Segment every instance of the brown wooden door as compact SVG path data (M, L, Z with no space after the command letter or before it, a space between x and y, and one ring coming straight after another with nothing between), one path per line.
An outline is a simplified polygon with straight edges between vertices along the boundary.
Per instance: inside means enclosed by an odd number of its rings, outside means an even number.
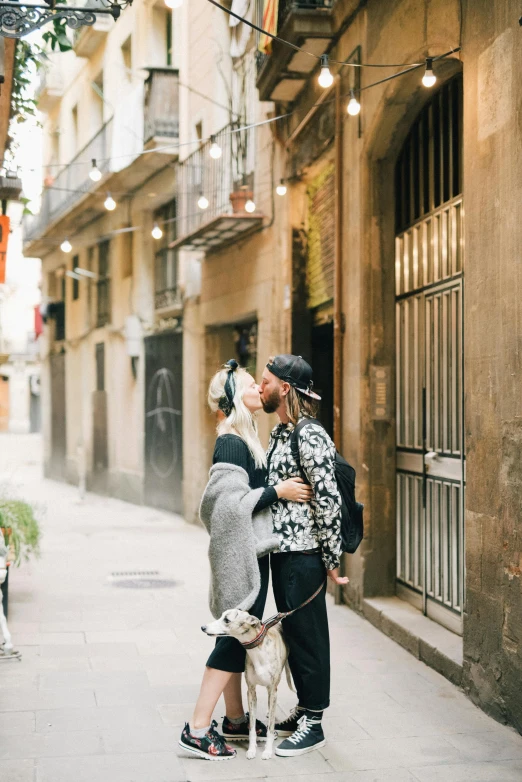
M51 379L51 459L50 470L52 475L60 478L65 476L66 444L66 394L65 377L66 353L51 355L50 361Z

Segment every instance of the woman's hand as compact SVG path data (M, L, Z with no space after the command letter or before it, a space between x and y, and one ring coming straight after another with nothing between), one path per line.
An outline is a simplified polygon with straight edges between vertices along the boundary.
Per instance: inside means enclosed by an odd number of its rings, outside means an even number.
M278 498L301 503L309 502L313 497L313 493L311 487L304 482L302 478L296 477L279 483L274 487L278 496Z

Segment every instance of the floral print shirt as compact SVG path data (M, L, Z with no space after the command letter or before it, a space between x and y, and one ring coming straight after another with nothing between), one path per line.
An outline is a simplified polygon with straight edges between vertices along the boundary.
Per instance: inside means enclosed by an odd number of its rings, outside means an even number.
M281 499L271 505L275 532L280 540L281 552L302 551L319 548L326 568L333 569L339 565L341 550L341 500L335 475L335 445L323 427L313 422L300 429L298 439L301 467L315 494L310 503L298 503ZM277 425L271 434L268 451L268 485L272 486L291 477L301 476L291 451L290 436L295 426L289 423Z

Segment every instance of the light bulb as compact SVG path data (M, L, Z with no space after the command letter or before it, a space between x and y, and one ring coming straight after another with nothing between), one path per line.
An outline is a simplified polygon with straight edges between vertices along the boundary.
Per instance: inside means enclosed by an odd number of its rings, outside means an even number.
M92 159L92 166L91 170L89 174L90 179L94 182L98 182L102 177L102 173L97 166L96 159Z
M422 79L422 84L427 88L433 87L437 80L432 68L433 62L432 58L426 58L426 67L425 72Z
M320 86L324 88L328 88L333 84L334 78L330 71L328 63L328 55L321 55L321 71L318 80Z
M209 205L209 202L207 198L202 194L201 194L199 198L197 203L199 208L203 210L207 209Z
M72 246L68 239L65 239L60 246L60 248L62 252L67 253L71 252L72 248Z
M222 154L222 150L220 146L216 142L215 136L210 136L211 145L209 153L212 158L216 160L220 158Z
M165 0L165 5L170 9L176 9L181 7L183 0Z
M116 207L116 203L112 197L110 193L107 193L107 197L104 203L105 208L109 211L113 211Z
M283 178L280 183L276 188L276 192L278 196L283 196L287 193L287 188L285 184Z
M347 107L347 111L349 115L353 116L357 116L360 112L361 106L359 102L355 96L354 90L352 88L350 91L350 99Z
M160 240L163 235L163 232L161 228L158 224L159 223L155 222L151 233L152 237L156 240Z
M252 199L248 199L244 207L246 212L251 213L255 212L256 208L256 206L253 200Z

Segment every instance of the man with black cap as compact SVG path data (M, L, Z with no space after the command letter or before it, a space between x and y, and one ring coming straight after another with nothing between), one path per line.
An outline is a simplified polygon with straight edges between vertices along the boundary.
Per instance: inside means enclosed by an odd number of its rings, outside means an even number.
M280 552L272 555L272 581L278 611L285 612L300 606L318 589L328 576L337 584L345 584L349 580L339 575L341 547L341 500L335 476L335 445L325 430L315 419L319 397L313 390L312 369L302 357L286 354L270 358L263 373L260 394L265 412L277 414L281 423L272 431L268 451L268 484L272 485L291 477L302 475L312 487L314 495L310 502L296 503L282 500L272 505L274 528L280 540ZM309 603L284 620L285 637L289 646L289 661L298 697L298 703L288 718L275 726L279 735L288 737L276 748L276 756L300 755L324 746L325 739L321 723L323 711L329 704L330 676L330 652L325 585L319 594ZM292 434L296 426L304 417L312 420L298 429L299 465L292 452Z

